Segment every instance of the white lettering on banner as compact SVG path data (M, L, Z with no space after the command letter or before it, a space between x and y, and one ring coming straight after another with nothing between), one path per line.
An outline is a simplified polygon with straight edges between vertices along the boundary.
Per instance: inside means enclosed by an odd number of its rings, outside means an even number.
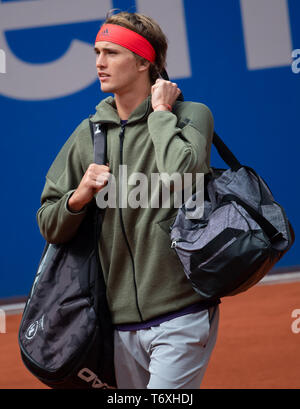
M7 74L1 78L0 87L0 93L8 97L25 100L41 100L61 97L75 93L87 87L96 80L95 58L92 45L78 40L73 40L65 54L60 58L53 62L41 64L33 64L22 61L13 54L6 41L5 31L28 28L33 28L99 20L104 19L107 12L112 6L112 0L79 0L75 2L71 0L36 0L32 1L0 3L0 43L6 54Z
M292 64L292 72L296 74L298 74L300 71L300 49L294 49L292 53L292 58L296 58L295 59Z
M249 70L261 69L285 66L291 66L291 59L292 45L290 24L287 0L240 0L241 11L247 64Z
M4 50L0 49L0 74L2 74L6 73L6 55Z
M191 72L189 52L188 42L187 38L185 17L184 10L184 5L182 0L136 0L137 10L141 13L151 17L160 24L164 32L169 40L168 47L167 64L169 77L173 79L178 78L187 78L192 76Z
M69 48L63 56L56 60L48 63L38 64L27 63L16 57L10 49L5 37L5 31L52 26L92 21L99 21L104 19L108 10L112 8L112 0L64 0L36 0L8 2L4 3L0 1L0 43L6 55L7 75L1 78L0 87L0 94L16 99L29 100L44 100L57 98L73 94L87 87L97 80L93 47L85 42L74 39L71 43ZM137 7L139 12L147 12L150 4L149 15L156 15L158 22L162 23L170 41L168 64L170 68L169 73L170 77L174 78L191 76L182 0L167 0L163 2L156 0L149 2L138 0ZM162 13L162 7L168 9L168 13Z

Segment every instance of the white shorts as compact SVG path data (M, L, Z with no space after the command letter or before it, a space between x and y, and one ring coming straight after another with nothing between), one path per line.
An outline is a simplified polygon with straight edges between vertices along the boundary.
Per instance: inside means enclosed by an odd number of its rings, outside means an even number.
M219 306L215 306L205 310L175 318L150 328L136 331L115 331L114 339L115 343L115 366L117 385L119 389L199 389L210 357L216 342L219 318Z

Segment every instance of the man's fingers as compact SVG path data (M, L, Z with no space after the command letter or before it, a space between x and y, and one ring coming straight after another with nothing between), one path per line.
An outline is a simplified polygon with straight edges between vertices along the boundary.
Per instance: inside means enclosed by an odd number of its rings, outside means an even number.
M109 171L109 166L105 165L101 165L94 163L93 163L89 165L88 170L91 171L98 173L102 171Z
M110 170L109 166L92 163L93 164L90 164L85 175L85 184L91 188L95 189L93 188L99 189L99 187L106 185L108 181L110 174Z
M108 172L103 172L105 173L98 174L96 178L96 186L103 186L107 184L110 176L110 173Z
M159 78L153 86L152 84L152 94L155 90L159 89L163 89L162 90L166 89L171 88L171 89L178 88L178 84L174 82L164 80L160 79Z

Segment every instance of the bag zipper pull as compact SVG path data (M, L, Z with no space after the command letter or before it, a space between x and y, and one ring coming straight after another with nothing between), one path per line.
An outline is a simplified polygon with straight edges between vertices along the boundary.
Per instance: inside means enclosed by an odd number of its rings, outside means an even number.
M176 248L178 240L177 239L173 239L175 240L172 240L171 248Z

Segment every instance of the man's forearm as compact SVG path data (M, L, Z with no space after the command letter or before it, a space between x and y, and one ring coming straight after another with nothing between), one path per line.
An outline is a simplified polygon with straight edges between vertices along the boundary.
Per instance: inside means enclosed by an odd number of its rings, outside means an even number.
M58 200L57 202L53 203L45 201L37 213L37 219L40 230L41 233L47 242L57 244L65 242L69 240L73 237L82 221L85 216L85 207L80 211L74 212L69 209L67 204L70 196L73 192L69 192Z
M84 208L86 206L86 202L85 202L77 196L76 191L69 197L69 198L67 202L67 207L71 212L76 213L81 212Z

